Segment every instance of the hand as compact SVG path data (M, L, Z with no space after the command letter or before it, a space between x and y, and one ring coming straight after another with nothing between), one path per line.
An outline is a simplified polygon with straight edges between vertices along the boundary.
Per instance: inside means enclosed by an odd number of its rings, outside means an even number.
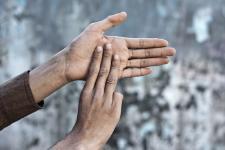
M132 77L145 75L150 73L151 71L146 67L165 64L169 62L167 56L171 56L175 54L175 49L167 47L169 42L161 39L155 39L147 38L143 39L137 38L132 38L116 37L104 36L104 32L113 27L120 24L126 20L127 14L123 12L110 16L103 20L95 23L90 24L87 28L64 49L63 53L66 57L65 58L65 77L67 81L80 80L85 80L87 73L89 64L91 60L92 54L96 46L105 44L107 42L111 42L113 49L113 54L119 55L121 59L120 73L120 77Z
M91 65L89 73L85 87L82 92L80 99L80 103L77 123L76 124L74 130L78 133L89 143L91 142L91 145L97 145L97 147L102 147L107 141L113 132L119 120L121 112L121 108L123 96L119 93L115 92L115 88L117 83L119 73L120 61L118 55L114 55L112 65L110 71L110 68L112 53L111 47L108 45L106 50L104 51L102 63L100 69L101 55L101 51L98 51L102 48L98 48L98 50L94 55L94 59ZM89 149L94 148L90 146Z
M114 57L111 66L112 50L109 44L104 51L103 58L102 57L103 52L101 47L97 48L94 53L93 60L90 67L85 86L80 97L79 110L78 114L77 121L71 133L66 138L63 142L57 144L54 148L57 149L71 149L69 148L78 149L98 149L102 148L109 138L113 132L119 120L121 114L121 110L123 95L115 91L115 89L119 75L120 60L118 55L114 55Z
M63 50L53 57L47 62L39 66L31 71L29 80L33 95L34 99L38 103L53 92L66 84L70 81L77 80L86 80L87 76L88 70L93 52L97 45L103 45L108 42L112 44L112 55L117 54L121 59L119 78L129 77L133 77L145 75L151 73L151 69L146 68L151 66L160 65L168 63L168 59L167 56L173 56L175 53L175 49L167 47L169 42L161 39L141 38L133 38L115 37L105 36L103 33L110 28L119 24L123 22L127 17L126 13L120 13L108 17L101 21L91 24L75 39Z
M168 47L168 42L164 40L160 39L142 38L135 38L115 37L110 36L106 37L112 44L113 53L119 55L121 59L120 72L120 76L121 78L132 77L143 76L148 74L152 72L151 71L148 67L153 66L157 66L161 65L166 64L169 62L168 56L172 56L175 55L176 51L174 48Z

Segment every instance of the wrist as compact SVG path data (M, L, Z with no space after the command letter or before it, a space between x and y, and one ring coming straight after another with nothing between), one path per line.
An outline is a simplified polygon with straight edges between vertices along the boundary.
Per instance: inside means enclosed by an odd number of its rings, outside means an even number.
M97 142L95 138L91 139L88 136L81 133L75 129L67 136L69 142L70 140L72 144L73 142L73 146L74 145L80 150L94 149L95 150L101 150L104 145L99 143L100 142Z
M65 57L62 52L61 50L61 52L52 57L50 60L36 68L31 71L29 77L29 81L30 85L35 101L38 103L46 97L67 83L67 82L65 79L64 73L65 67Z
M85 140L87 139L83 139L82 135L75 133L72 132L66 136L63 140L58 142L55 146L54 146L51 148L56 150L60 149L58 150L64 149L73 150L71 149L82 150L86 150L91 149L98 150L102 149L100 147L90 143L92 142L90 141Z
M57 61L56 65L56 69L55 67L56 73L56 74L63 85L64 85L70 82L67 78L67 74L66 72L68 61L67 63L68 51L66 47L65 49L64 49L55 55L53 58L55 61L56 63Z

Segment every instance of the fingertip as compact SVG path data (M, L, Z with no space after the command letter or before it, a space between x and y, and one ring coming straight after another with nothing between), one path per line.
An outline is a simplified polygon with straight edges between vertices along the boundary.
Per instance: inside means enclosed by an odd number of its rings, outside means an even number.
M102 54L103 51L103 47L101 46L97 46L93 54L94 59L99 59L99 58Z
M176 53L176 49L172 47L166 47L165 50L165 55L163 55L167 57L168 56L174 56Z
M110 56L110 60L111 59L112 53L112 44L110 43L106 43L104 46L104 50L103 48L104 54L102 54L106 57Z
M171 56L177 55L176 54L176 49L175 48L171 48Z
M150 74L154 71L150 68L148 68L148 72L147 70L148 74Z
M127 17L127 12L124 11L119 14L123 15L125 17Z
M169 63L169 59L168 56L165 60L165 64L168 64Z
M116 26L122 23L126 20L127 16L127 13L126 12L123 12L119 13L112 15L109 16L102 21L99 22L100 27L99 27L101 31L105 32L106 31L111 28Z
M120 93L119 92L119 96L122 101L124 99L124 95Z
M118 68L118 72L119 70L120 63L120 59L119 55L115 54L113 58L113 65L111 66Z
M112 45L109 43L106 44L106 49L108 50L112 49Z
M103 49L102 46L98 46L97 48L97 52L100 53L104 50Z
M144 68L142 72L144 75L147 75L152 73L154 71L150 68Z
M116 53L114 56L114 60L119 60L119 57Z
M168 46L169 44L169 42L167 40L163 39L161 39L162 43L164 46Z
M124 12L121 12L117 14L113 15L109 17L111 22L115 25L117 25L125 21L127 17L127 13L123 11Z

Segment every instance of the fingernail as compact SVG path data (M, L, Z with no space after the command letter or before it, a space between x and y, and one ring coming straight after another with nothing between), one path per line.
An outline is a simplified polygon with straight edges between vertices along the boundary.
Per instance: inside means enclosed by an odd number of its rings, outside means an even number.
M102 52L103 50L104 49L100 46L97 47L97 52Z
M114 55L114 59L117 60L119 59L119 56L118 55Z
M111 44L107 44L106 47L106 49L111 49L112 47L112 45Z

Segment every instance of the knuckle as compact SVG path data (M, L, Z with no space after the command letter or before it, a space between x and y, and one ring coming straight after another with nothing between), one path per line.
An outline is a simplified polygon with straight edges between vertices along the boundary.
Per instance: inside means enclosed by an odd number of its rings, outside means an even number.
M142 60L140 63L141 68L142 66L146 66L147 65L147 61L146 60Z
M132 65L132 62L128 60L126 66L128 67Z
M140 47L144 47L145 43L146 42L142 39L139 40L139 45Z
M100 55L96 52L93 56L93 60L96 60L94 61L98 60Z
M165 59L164 62L166 64L168 64L169 63L169 59Z
M102 67L100 70L99 75L100 77L103 76L107 75L109 71L106 67Z
M152 56L151 55L151 53L150 49L147 49L145 52L145 56L148 57Z
M120 69L120 65L116 64L117 65L112 65L111 70L117 72L121 72L119 71L123 69Z
M106 82L109 84L115 84L117 80L117 77L113 75L110 75L107 80Z
M110 50L106 50L104 53L104 57L107 58L111 57L112 53Z
M101 53L96 50L93 56L93 59L96 60L100 59L100 57Z
M113 60L111 69L113 69L118 70L120 65L120 62L117 60Z
M164 55L164 53L165 49L161 49L160 52L160 57L163 57Z
M90 68L90 73L89 77L92 77L90 76L94 75L98 74L99 71L97 67L94 67Z
M128 55L129 53L129 58L133 57L133 51L135 50L130 49L132 50L128 51L129 52Z

